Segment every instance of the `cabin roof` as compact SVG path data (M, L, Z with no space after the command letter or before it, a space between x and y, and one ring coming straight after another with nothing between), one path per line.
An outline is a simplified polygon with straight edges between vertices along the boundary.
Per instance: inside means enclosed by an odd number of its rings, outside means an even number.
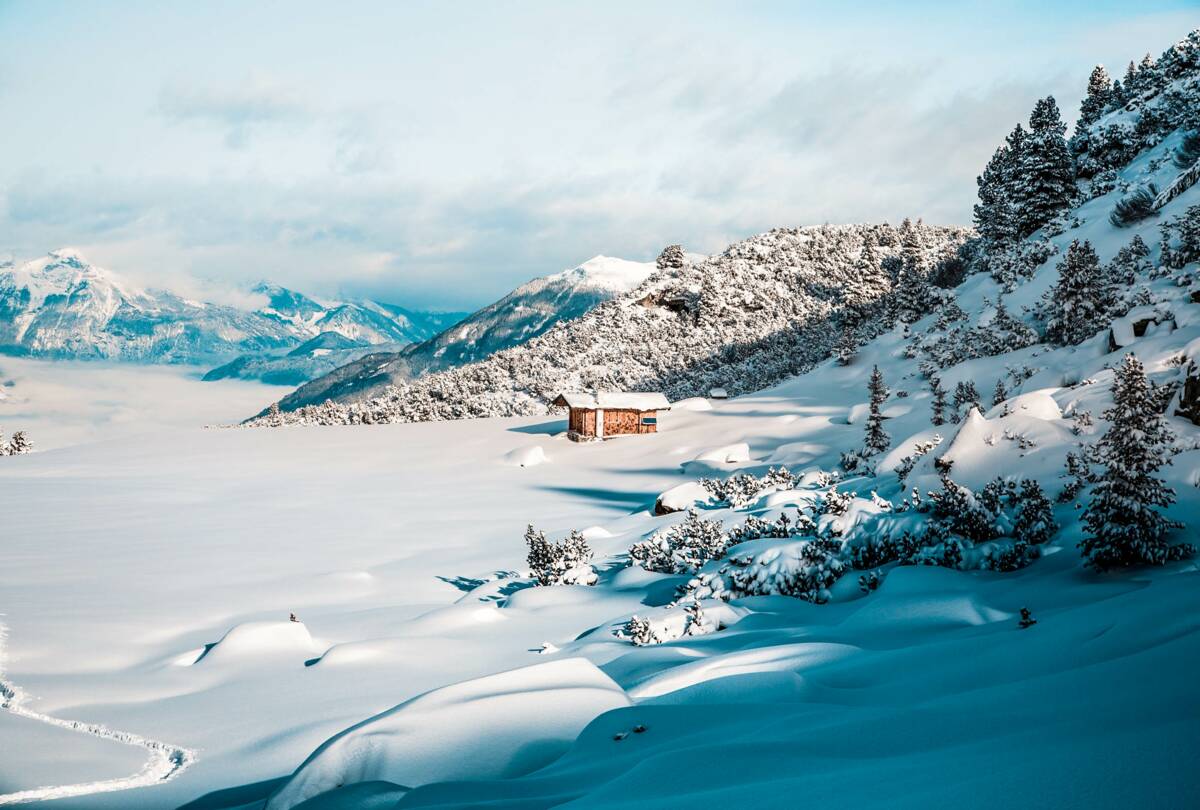
M601 392L595 393L569 392L557 395L551 404L559 406L592 410L603 409L648 411L657 410L670 410L670 404L664 394L655 392Z

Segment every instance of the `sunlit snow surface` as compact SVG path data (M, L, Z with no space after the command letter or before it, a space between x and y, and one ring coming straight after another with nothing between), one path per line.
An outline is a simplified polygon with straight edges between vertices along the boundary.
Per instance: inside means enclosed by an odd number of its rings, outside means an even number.
M852 574L839 580L826 606L780 596L704 605L725 629L639 649L613 633L634 614L677 629L682 609L669 604L683 580L624 566L629 545L683 515L653 516L654 503L697 504L729 526L815 498L811 471L798 491L774 493L741 510L717 509L688 484L703 475L786 463L794 472L836 468L840 452L861 446L867 376L878 363L892 392L884 408L892 444L875 479L849 478L839 486L860 496L840 518L848 529L878 508L869 493L892 499L938 486L931 456L917 461L903 488L891 471L916 443L943 434L938 450L959 483L977 488L996 475L1037 477L1051 497L1061 491L1064 454L1103 429L1115 361L1132 349L1158 383L1179 377L1178 355L1200 347L1200 308L1166 278L1149 285L1175 324L1138 337L1117 324L1125 348L1109 354L1107 331L1066 350L1037 346L944 369L944 386L971 378L985 394L1010 366L1037 368L1007 403L954 425L930 426L928 388L897 329L876 339L846 368L828 362L774 389L735 399L690 402L659 414L659 433L581 444L565 440L565 419L549 417L329 428L203 429L259 409L278 392L244 383L199 384L184 371L49 365L0 358L0 427L26 430L43 451L0 461L2 675L5 701L28 714L1 714L0 795L67 796L57 806L95 808L286 808L443 807L859 807L952 808L1194 806L1198 785L1200 575L1194 562L1101 576L1081 569L1077 504L1055 507L1061 530L1034 565L1011 574L890 566L878 590L864 596ZM523 533L530 522L554 539L579 528L597 553L597 586L527 587ZM1200 429L1172 415L1181 450L1162 474L1180 495L1170 512L1194 543L1199 512ZM1105 219L1113 200L1100 198L1080 208L1082 224L1053 239L1090 238L1105 261L1137 232L1154 245L1156 221L1117 231ZM973 324L989 317L998 288L981 274L955 291ZM1053 261L1006 300L1011 311L1033 304L1054 281ZM1071 414L1087 409L1098 419L1092 434L1073 435ZM1163 209L1164 219L1200 202L1198 185ZM1026 630L1016 624L1023 606L1039 621Z
M660 414L661 433L582 445L564 439L565 421L549 417L370 427L207 430L193 426L247 410L235 398L270 400L269 388L231 387L226 401L195 399L213 387L149 369L63 376L61 367L3 361L12 400L37 394L49 416L13 416L29 406L0 403L5 429L24 427L55 449L0 461L0 513L5 515L3 566L4 675L38 712L166 742L196 755L175 778L149 787L66 798L69 807L257 807L275 790L274 808L346 781L317 806L535 806L695 807L699 802L762 807L852 803L920 807L1185 805L1197 786L1192 761L1200 712L1192 675L1200 657L1200 580L1193 567L1096 577L1080 570L1073 523L1034 566L1013 574L963 573L933 568L896 569L866 598L847 576L824 607L781 597L740 600L722 632L635 650L611 631L632 614L664 616L676 579L622 567L616 558L645 533L681 516L652 517L656 496L694 478L696 464L754 468L761 460L833 468L839 450L859 443L862 426L847 424L873 362L887 363L890 387L910 386L912 410L887 422L897 440L929 428L914 362L891 357L895 341L884 338L849 368L829 366L764 394ZM128 777L139 772L139 749L4 718L3 791ZM507 670L573 659L601 669L532 670L449 692L377 727L384 752L449 744L447 756L415 770L386 757L342 760L325 740L432 689ZM605 570L597 587L523 588L525 523L553 534L584 528ZM1053 490L1068 429L1034 396L1026 413L1003 418L1050 430L1028 464ZM948 436L964 472L990 478L989 455L1011 452L975 439L1000 417ZM618 685L636 705L600 715L572 745L574 730L616 703L539 701L538 693L580 681L597 697ZM1200 500L1189 480L1200 462L1190 451L1167 472L1181 494L1174 515L1194 519ZM463 770L472 747L489 738L512 758ZM419 788L384 779L415 773L463 780ZM512 694L514 700L481 711L473 728L470 703L487 694ZM1139 346L1150 369L1171 347L1165 336ZM1102 353L1070 357L1084 376L1101 375ZM135 413L149 422L144 432L101 417L105 413ZM1029 606L1040 623L1026 631L1016 628L1019 607ZM536 466L513 466L536 446L546 460ZM311 756L318 761L289 784L282 781Z

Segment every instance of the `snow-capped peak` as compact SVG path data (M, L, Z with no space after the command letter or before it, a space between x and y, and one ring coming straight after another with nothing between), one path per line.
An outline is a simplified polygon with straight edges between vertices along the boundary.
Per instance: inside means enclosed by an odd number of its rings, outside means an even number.
M601 255L597 255L578 266L561 272L550 278L561 279L574 285L600 288L620 292L626 292L637 286L656 270L656 265L652 262L638 262Z

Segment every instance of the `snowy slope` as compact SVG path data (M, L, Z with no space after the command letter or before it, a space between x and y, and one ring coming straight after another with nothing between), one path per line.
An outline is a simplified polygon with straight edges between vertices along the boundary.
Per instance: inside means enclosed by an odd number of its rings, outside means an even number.
M395 344L373 345L350 339L339 333L330 331L321 334L283 354L274 353L241 355L228 363L208 371L202 378L206 382L235 378L260 381L272 385L298 386L358 359L364 355L401 347Z
M425 375L408 383L390 384L396 376L385 358L365 357L354 370L341 370L279 402L289 421L332 424L468 418L481 416L546 413L547 403L562 390L599 387L665 391L677 397L704 392L718 384L738 393L761 389L826 357L840 331L838 325L850 304L870 307L885 297L892 282L884 265L906 253L932 267L949 259L969 234L968 229L935 227L907 221L899 229L888 225L827 226L776 230L731 245L721 254L699 262L682 261L653 274L635 288L601 304L576 320L562 322L541 336L472 364ZM852 294L857 282L878 276L883 287Z
M56 358L127 360L143 362L195 364L230 358L240 352L262 353L289 349L322 332L334 332L367 344L408 343L425 339L455 320L454 314L418 313L373 302L321 304L299 293L263 282L252 290L268 302L256 311L186 299L168 291L136 289L107 271L90 264L78 251L63 249L26 263L0 266L0 353Z
M332 399L368 396L427 372L474 362L537 337L558 323L580 317L601 303L636 287L655 270L656 265L597 255L578 267L529 281L499 300L476 312L426 341L391 354L382 353L337 369L325 377L314 380L280 402L287 411Z
M1200 220L1200 186L1191 186L1146 219L1121 229L1108 222L1120 189L1085 200L1025 244L1045 241L1048 257L1014 279L977 271L917 318L864 337L863 346L754 393L722 400L686 399L660 415L658 433L582 445L565 439L565 419L544 414L400 424L207 430L168 426L145 437L97 431L93 442L0 460L0 514L5 515L0 665L1 730L20 735L0 759L0 802L68 796L72 808L162 808L555 807L645 808L847 806L922 808L1192 807L1200 707L1193 674L1200 657L1200 571L1195 560L1099 573L1082 567L1080 515L1096 488L1068 474L1066 460L1109 433L1115 368L1131 352L1160 386L1172 461L1156 473L1174 490L1172 542L1195 541L1200 523L1200 425L1176 412L1200 358L1200 242L1185 245L1175 229ZM1087 239L1107 263L1136 235L1153 248L1124 289L1136 305L1073 346L1028 339L1070 242ZM536 585L526 556L530 522L555 543L575 532L591 548L596 585ZM1027 557L1014 560L1018 530L1003 486L1035 481L1053 502ZM1170 132L1119 170L1130 185L1187 171L1167 164L1183 133ZM886 390L877 403L887 448L851 464L867 437L869 381L877 367ZM979 409L964 401L934 425L931 375L950 390L969 382L986 398ZM17 393L59 367L21 360ZM989 535L975 538L957 520L987 510ZM962 499L949 515L931 507L953 487ZM139 400L155 389L133 378L124 396ZM696 505L696 514L658 514L658 504ZM1183 255L1181 266L1164 266L1163 249Z

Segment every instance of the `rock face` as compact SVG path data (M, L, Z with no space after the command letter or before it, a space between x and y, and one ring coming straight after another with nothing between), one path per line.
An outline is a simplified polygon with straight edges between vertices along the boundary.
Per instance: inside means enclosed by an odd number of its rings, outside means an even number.
M1200 425L1200 371L1194 362L1188 365L1185 379L1179 394L1179 404L1175 412L1179 416L1189 419L1194 425Z
M187 299L169 291L138 289L90 263L75 250L60 250L24 264L0 264L0 353L52 358L94 359L183 364L222 362L244 353L283 352L323 333L335 333L361 344L396 344L424 340L455 321L458 315L411 312L400 307L372 302L322 304L297 292L262 283L251 292L266 300L266 305L254 310Z

